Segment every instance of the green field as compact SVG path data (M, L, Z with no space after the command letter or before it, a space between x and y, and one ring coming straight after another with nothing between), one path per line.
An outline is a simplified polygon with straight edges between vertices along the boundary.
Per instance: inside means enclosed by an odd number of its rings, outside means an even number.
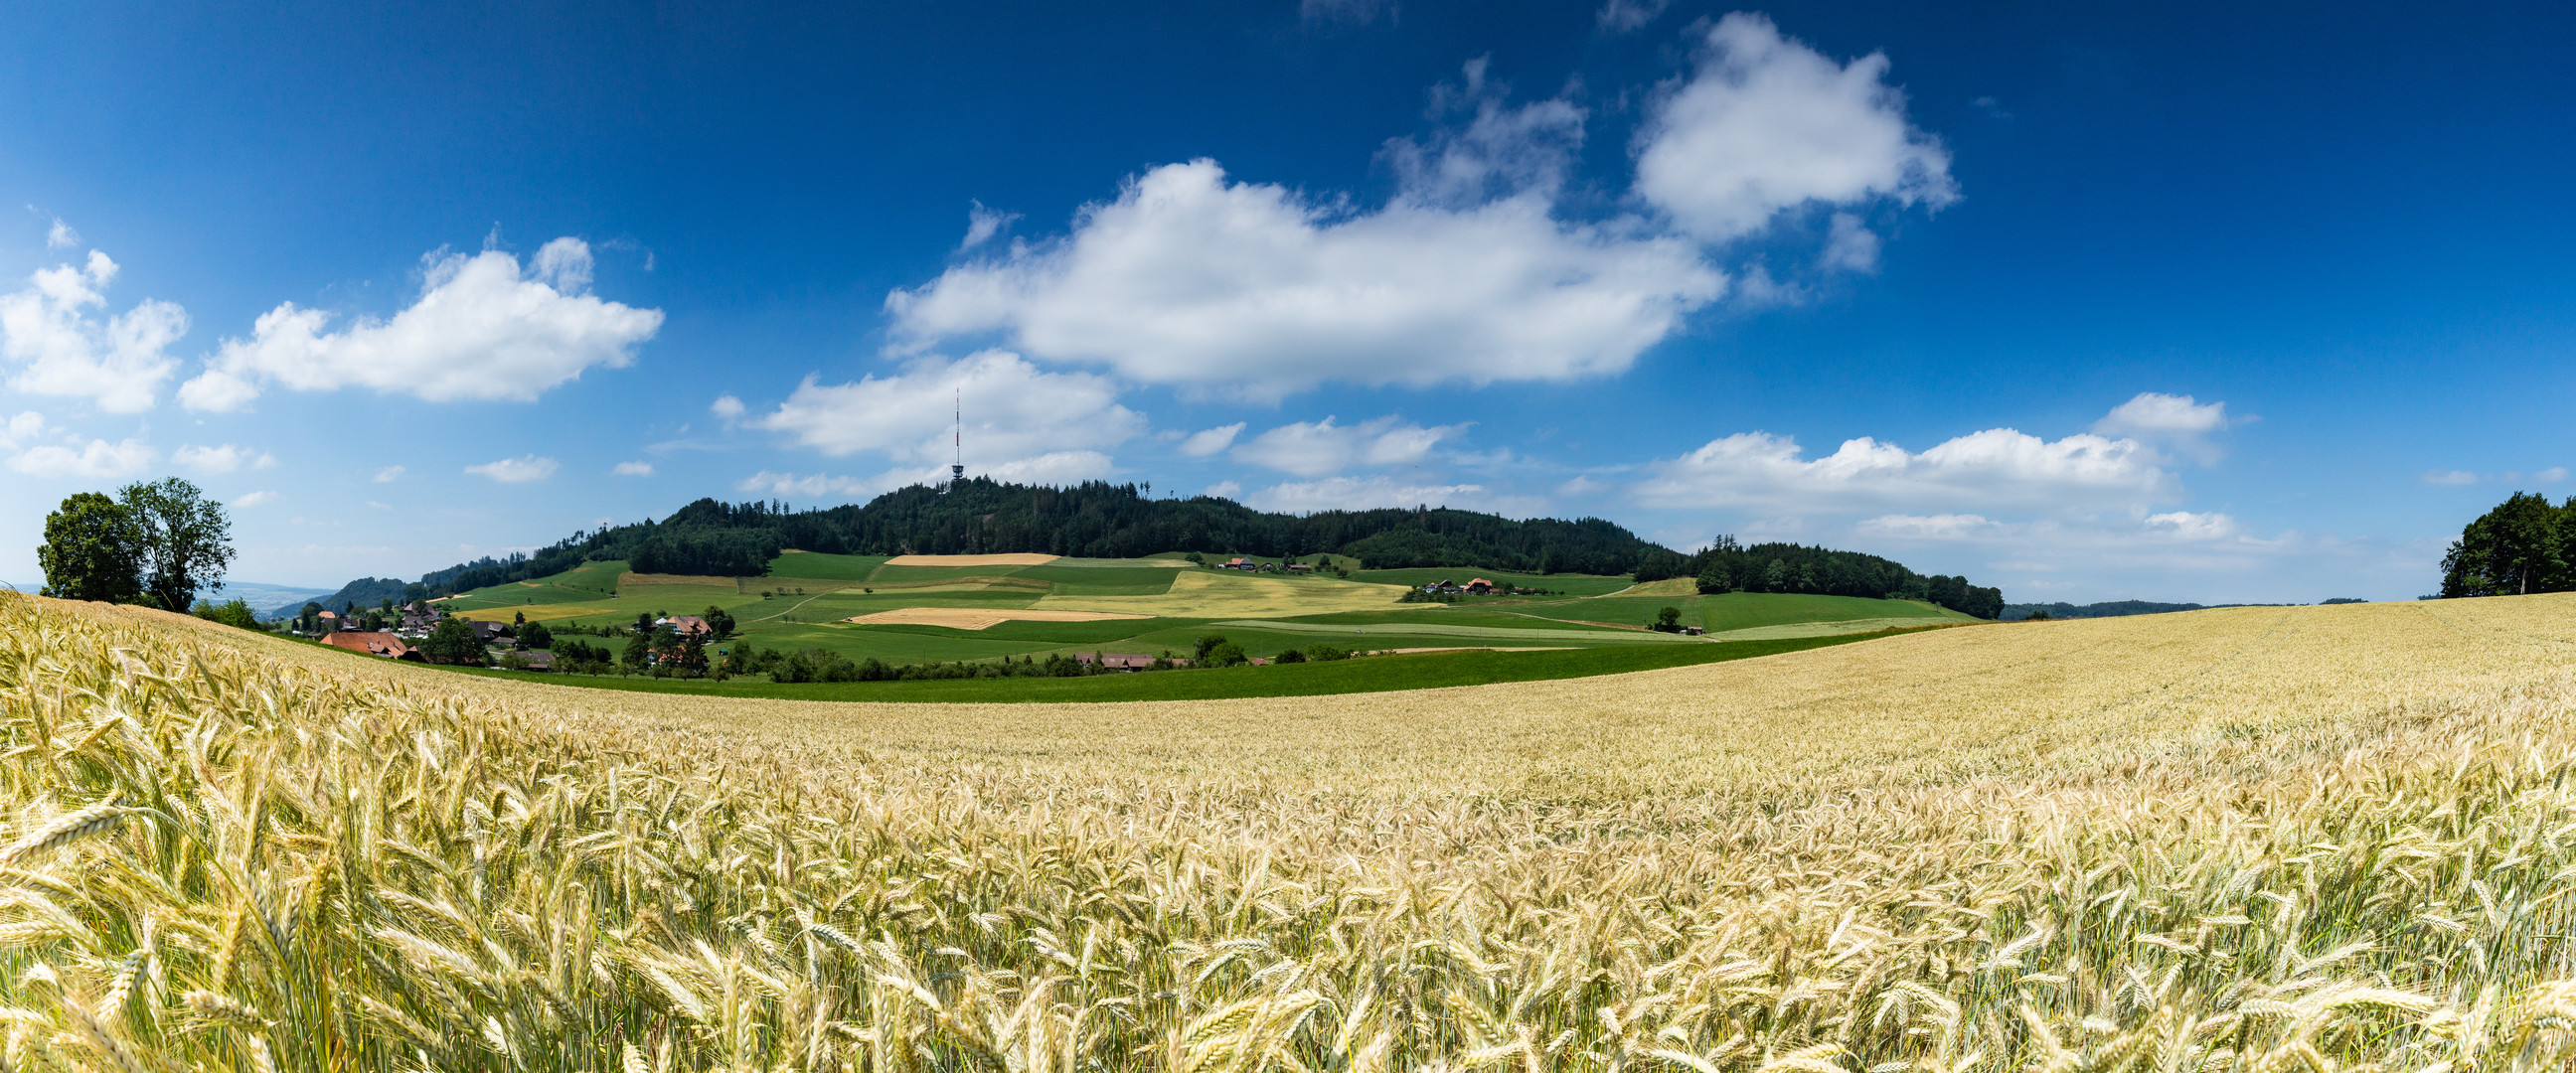
M800 700L980 703L1092 702L1219 699L1380 692L1582 677L1736 660L1865 640L1877 635L1838 636L1706 644L1631 647L1606 651L1446 652L1279 666L1101 675L1075 678L1009 678L806 684L552 675L482 669L464 670L460 673L640 692Z
M663 578L629 574L626 562L594 562L553 577L484 588L440 604L470 617L508 621L521 616L615 647L639 614L696 614L714 605L736 618L738 636L720 649L823 650L858 661L874 658L893 664L987 660L1097 651L1188 654L1202 636L1221 634L1258 658L1322 643L1358 651L1473 648L1586 650L1557 660L1609 658L1609 652L1708 645L1711 640L1771 642L1963 621L1961 616L1925 604L1839 597L1772 594L1606 596L1633 589L1629 578L1586 575L1527 575L1468 568L1353 572L1352 577L1260 575L1181 565L1176 557L1135 560L1062 559L1036 566L897 566L882 557L790 552L773 559L770 576L738 579ZM850 623L850 618L913 608L1114 612L1146 617L1080 622L1004 621L980 630L931 625ZM1561 590L1569 595L1464 598L1455 603L1400 603L1405 587L1446 577ZM1714 637L1696 638L1644 630L1666 605L1680 609L1682 625L1706 628Z

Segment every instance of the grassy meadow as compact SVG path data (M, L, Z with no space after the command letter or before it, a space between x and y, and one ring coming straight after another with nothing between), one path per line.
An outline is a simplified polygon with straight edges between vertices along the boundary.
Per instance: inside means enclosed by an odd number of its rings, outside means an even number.
M1863 633L1972 621L1928 604L1768 593L1699 597L1686 580L1640 596L1626 577L1512 575L1471 569L1354 571L1351 578L1249 574L1194 566L1173 555L1130 560L1057 559L1042 563L957 565L790 551L774 559L768 577L706 578L633 574L620 562L595 562L551 578L488 587L441 602L469 618L541 620L556 628L623 630L640 614L690 614L718 605L737 618L741 644L787 651L818 648L852 658L908 663L1037 658L1076 650L1189 654L1200 636L1219 632L1259 658L1320 643L1365 650L1445 648L1603 648L1697 642L1644 629L1664 606L1680 609L1684 626L1704 626L1724 640L1772 640ZM846 621L860 616L918 608L1099 612L1138 617L1090 623L1012 621L981 629ZM1480 577L1557 593L1522 597L1469 597L1456 604L1397 602L1408 587L1443 578Z
M1753 1073L1961 1073L1973 1070L2551 1070L2576 1057L2576 973L2567 944L2576 861L2576 596L2279 608L1940 630L1636 674L1391 693L1123 704L879 705L625 693L483 678L349 658L169 614L0 595L0 1027L8 1069L273 1070L1744 1070Z

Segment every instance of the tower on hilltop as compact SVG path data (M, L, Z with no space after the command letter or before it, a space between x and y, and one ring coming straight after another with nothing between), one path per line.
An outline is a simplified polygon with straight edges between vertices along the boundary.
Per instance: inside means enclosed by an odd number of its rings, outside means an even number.
M959 389L953 401L954 405L952 434L954 455L951 468L951 484L963 480L964 468L962 464L962 389Z

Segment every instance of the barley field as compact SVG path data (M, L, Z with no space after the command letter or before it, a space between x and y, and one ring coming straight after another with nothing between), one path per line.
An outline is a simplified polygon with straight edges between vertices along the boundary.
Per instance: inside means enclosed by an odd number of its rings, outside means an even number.
M2576 597L2224 610L2142 618L1965 627L1730 663L1594 678L1396 694L1087 706L898 706L683 698L492 681L350 657L153 612L0 595L0 1063L14 1070L1672 1070L1825 1073L2561 1069L2576 1054L2576 974L2567 940L2576 872Z

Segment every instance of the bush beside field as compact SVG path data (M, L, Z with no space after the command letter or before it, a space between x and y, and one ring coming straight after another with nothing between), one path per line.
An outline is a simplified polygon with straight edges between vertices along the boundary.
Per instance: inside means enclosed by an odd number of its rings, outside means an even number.
M0 596L0 1024L11 1069L1717 1069L1763 1071L2550 1069L2567 1061L2576 1000L2566 951L2576 812L2576 598L2270 609L1941 631L1752 660L1587 679L1400 694L1122 705L899 707L611 694L348 661L176 615Z

